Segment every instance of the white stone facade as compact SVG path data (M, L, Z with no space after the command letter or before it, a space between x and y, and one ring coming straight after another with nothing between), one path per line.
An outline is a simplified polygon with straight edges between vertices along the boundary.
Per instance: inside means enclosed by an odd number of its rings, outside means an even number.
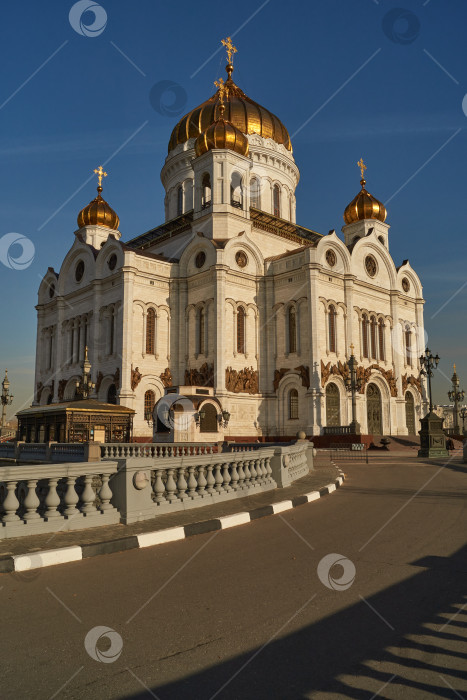
M403 435L408 433L407 401L412 404L416 430L424 408L425 388L419 384L418 358L424 349L423 298L420 280L407 260L397 269L389 253L389 225L369 219L343 227L345 242L333 232L325 237L296 225L295 191L300 174L291 153L274 141L250 134L248 158L225 149L211 150L196 159L192 139L172 150L160 174L166 191L166 222L159 228L123 245L119 233L102 226L87 226L79 230L58 274L50 267L39 288L36 372L37 403L72 399L87 344L98 400L115 400L135 410L134 436L141 439L153 435L145 416L145 395L151 391L156 402L163 396L170 375L173 386L207 383L214 391L205 401L230 412L230 420L221 437L258 439L294 436L299 430L318 436L329 422L344 426L349 425L351 400L343 379L352 344L365 382L357 398L357 418L364 434L375 428L375 416L370 421L369 390L380 395L381 434Z

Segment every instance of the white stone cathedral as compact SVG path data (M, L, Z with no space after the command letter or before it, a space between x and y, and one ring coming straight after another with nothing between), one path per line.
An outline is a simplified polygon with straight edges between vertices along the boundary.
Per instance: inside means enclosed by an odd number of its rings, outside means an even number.
M201 415L191 439L288 439L301 430L314 437L351 423L351 397L346 387L347 365L352 349L358 363L357 419L365 435L404 435L417 433L425 404L425 387L420 383L418 359L424 350L422 285L407 259L397 268L389 252L390 237L385 207L365 189L363 160L361 190L344 211L343 241L334 230L325 236L296 223L296 190L300 175L286 128L277 117L245 95L232 79L231 45L228 41L227 79L212 97L182 118L173 130L161 176L165 191L165 223L123 244L117 215L101 196L103 172L100 168L98 196L80 212L74 241L58 273L50 267L39 288L35 405L73 401L87 345L97 401L121 404L135 410L134 437L141 440L152 437L151 411L167 390L196 397L195 408Z

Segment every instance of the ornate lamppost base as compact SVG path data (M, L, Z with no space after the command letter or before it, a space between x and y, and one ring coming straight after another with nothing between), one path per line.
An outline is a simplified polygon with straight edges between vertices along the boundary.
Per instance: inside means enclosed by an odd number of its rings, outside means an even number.
M429 412L424 418L420 420L422 426L419 432L420 438L420 449L418 452L418 457L425 458L431 458L448 457L449 455L446 445L446 438L443 429L443 419L433 412Z
M359 435L361 434L361 430L360 425L357 421L352 421L349 426L350 428L350 434L353 435Z

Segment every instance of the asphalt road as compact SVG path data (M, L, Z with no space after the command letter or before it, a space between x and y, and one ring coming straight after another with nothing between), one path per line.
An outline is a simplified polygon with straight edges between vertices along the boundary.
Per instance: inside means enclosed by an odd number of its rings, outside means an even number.
M1 699L97 698L224 699L375 698L467 698L467 471L460 465L388 464L342 466L348 479L337 492L318 501L226 531L197 536L171 544L96 558L33 572L0 576L1 626ZM341 564L330 565L329 554L341 555ZM111 628L111 639L102 636L97 627Z

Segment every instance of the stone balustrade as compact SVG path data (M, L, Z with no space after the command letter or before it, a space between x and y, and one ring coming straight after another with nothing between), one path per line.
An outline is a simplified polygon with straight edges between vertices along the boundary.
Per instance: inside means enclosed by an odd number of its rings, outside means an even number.
M117 523L121 520L118 511L110 502L112 498L112 490L109 483L117 471L117 464L113 461L103 463L68 463L53 465L40 465L0 467L0 539L35 534L80 529Z
M57 443L55 442L43 443L8 442L0 444L0 460L12 460L22 463L26 462L45 463L78 462L96 461L100 460L100 445L97 443Z
M101 453L102 459L113 459L138 457L165 458L193 455L203 455L212 454L218 450L218 443L180 443L107 443L101 444Z

